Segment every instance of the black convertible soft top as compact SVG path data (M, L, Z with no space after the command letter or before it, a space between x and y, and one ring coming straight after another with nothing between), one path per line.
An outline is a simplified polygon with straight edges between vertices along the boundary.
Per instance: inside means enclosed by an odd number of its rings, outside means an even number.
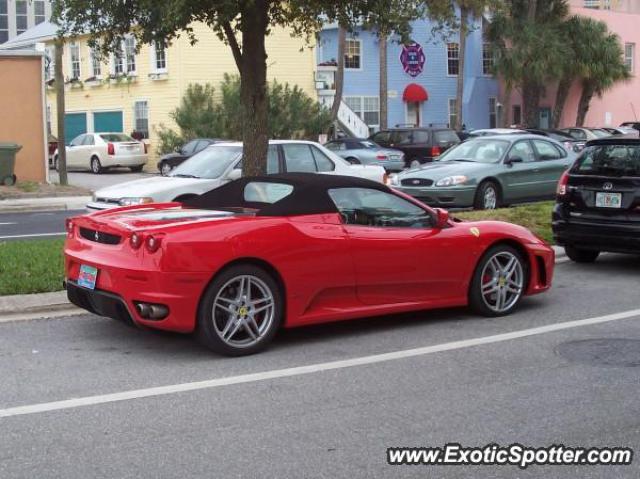
M258 210L255 215L264 216L286 216L331 213L339 211L327 192L332 189L343 188L363 188L374 189L386 192L391 192L389 188L381 183L356 177L310 173L285 173L275 175L252 177L244 177L212 190L197 197L183 202L185 207L204 209L235 208L248 208ZM294 189L290 194L273 203L250 202L245 200L245 188L249 183L271 183L291 185Z

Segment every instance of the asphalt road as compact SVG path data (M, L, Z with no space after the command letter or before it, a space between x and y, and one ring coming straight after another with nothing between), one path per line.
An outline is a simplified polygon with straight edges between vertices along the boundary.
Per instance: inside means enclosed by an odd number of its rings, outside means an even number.
M110 170L98 175L88 172L73 171L68 173L68 180L70 185L86 188L92 191L95 191L105 187L129 181L145 178L149 178L150 176L160 174L156 171L151 173L144 172L140 173L133 173L127 168L120 168ZM55 183L59 181L57 172L54 170L50 170L50 175L51 181Z
M325 325L282 332L268 351L257 356L231 359L210 354L187 336L136 330L114 321L89 315L53 320L0 323L0 478L90 478L392 478L396 477L551 478L639 478L639 458L630 466L532 466L524 472L514 466L388 466L385 451L390 446L440 446L453 441L468 446L520 443L535 446L625 446L640 450L640 402L638 398L640 355L640 258L608 255L593 265L559 264L552 292L525 300L516 314L502 319L478 318L462 310L429 312ZM621 312L628 314L602 322L572 322Z
M65 218L86 213L86 210L66 210L64 211L42 211L23 213L8 213L0 214L0 241L20 240L31 239L44 239L50 237L63 236L65 233Z

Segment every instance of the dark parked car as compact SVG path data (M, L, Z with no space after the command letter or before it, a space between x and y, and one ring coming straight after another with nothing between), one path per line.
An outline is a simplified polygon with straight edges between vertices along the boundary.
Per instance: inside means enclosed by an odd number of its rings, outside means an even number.
M626 127L635 129L639 131L640 131L640 122L636 121L633 121L629 122L624 122L619 126L624 127Z
M454 130L442 127L421 127L417 128L400 128L380 131L372 135L369 139L386 148L391 148L402 151L405 156L405 166L415 168L421 164L431 162L451 147L460 143L460 139Z
M622 137L618 136L589 141L583 153L569 170L563 174L558 185L557 200L553 214L553 234L557 244L564 246L568 257L577 262L594 262L602 251L640 254L640 139L628 136Z
M549 137L563 144L568 151L581 152L584 148L586 141L578 140L565 131L554 129L541 129L527 128L526 131L533 134Z
M199 139L195 139L190 141L177 150L176 152L163 155L156 166L163 176L165 176L174 168L189 158L212 144L222 141L218 139L201 138Z

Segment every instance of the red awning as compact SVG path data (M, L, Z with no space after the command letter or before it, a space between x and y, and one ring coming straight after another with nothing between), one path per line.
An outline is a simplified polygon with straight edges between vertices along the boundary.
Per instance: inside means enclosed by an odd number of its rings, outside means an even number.
M403 100L406 102L422 102L428 100L428 94L426 90L421 86L414 83L410 83L405 89L403 93Z

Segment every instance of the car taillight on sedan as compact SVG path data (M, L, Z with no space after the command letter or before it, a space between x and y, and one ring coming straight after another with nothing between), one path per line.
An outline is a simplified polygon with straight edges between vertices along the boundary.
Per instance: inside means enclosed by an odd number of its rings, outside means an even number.
M381 161L385 161L388 160L388 156L384 154L380 153L376 155L376 159Z
M441 148L438 146L432 146L429 151L430 151L430 155L431 157L435 157L440 156L441 152Z
M110 142L107 146L107 151L108 155L112 155L111 156L115 155L115 146L114 144Z
M567 188L569 177L569 172L565 171L561 176L558 183L557 190L557 196L560 197L565 196L567 192Z

